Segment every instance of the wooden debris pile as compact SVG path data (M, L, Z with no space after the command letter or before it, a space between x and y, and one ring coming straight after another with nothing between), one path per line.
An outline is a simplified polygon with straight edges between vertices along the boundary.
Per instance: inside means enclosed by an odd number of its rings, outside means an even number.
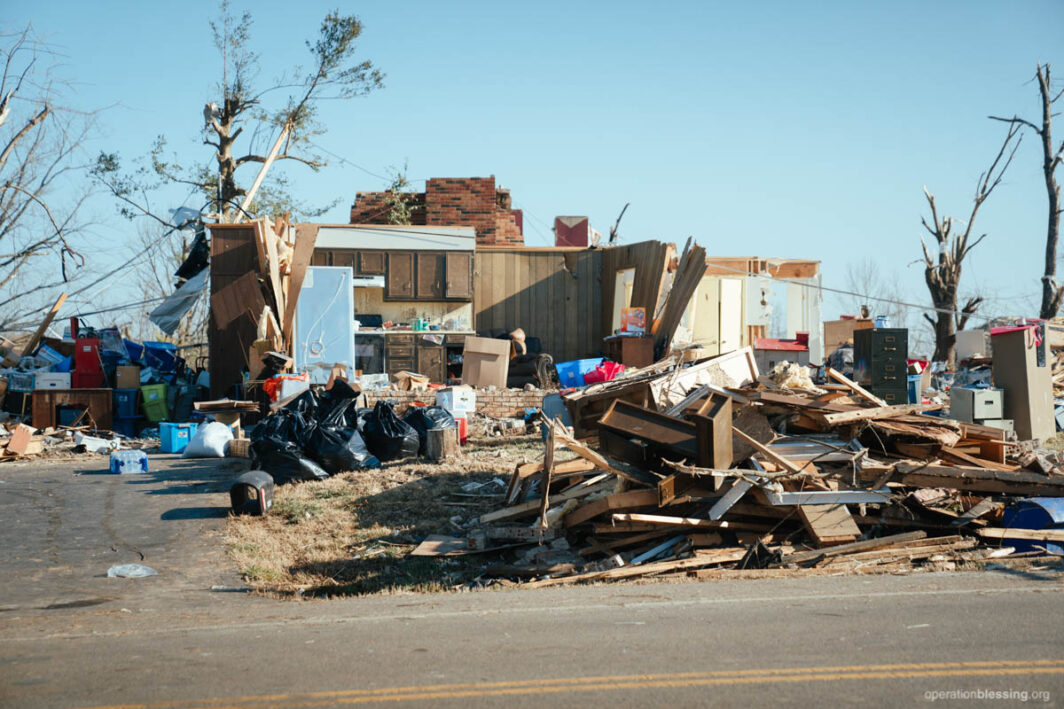
M784 390L759 376L747 350L686 367L661 363L622 380L582 390L567 401L574 433L558 420L549 421L543 462L519 465L511 476L502 507L471 521L466 538L431 538L417 550L420 555L499 553L484 574L538 586L652 576L714 576L756 569L771 574L812 568L825 573L903 572L919 567L938 569L1023 558L1059 558L1064 528L1010 529L1002 525L1011 504L1026 497L1064 497L1064 477L1051 461L1028 460L1033 448L1009 439L1004 431L933 416L936 405L888 405L835 371L821 394ZM577 458L555 463L555 452L564 447Z

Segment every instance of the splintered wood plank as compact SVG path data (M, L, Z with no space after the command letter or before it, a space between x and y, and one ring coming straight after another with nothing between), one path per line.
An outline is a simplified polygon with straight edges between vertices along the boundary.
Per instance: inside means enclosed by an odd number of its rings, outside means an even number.
M773 451L758 441L737 428L732 430L741 440L759 452L767 458L778 464L790 473L800 473L802 468L786 458Z
M903 405L887 405L873 408L844 412L821 414L822 418L827 424L832 425L878 419L886 419L940 409L942 405L934 404L905 404Z
M444 535L428 535L410 554L410 556L438 556L455 555L466 552L468 545L467 540L460 538Z
M658 499L658 492L654 489L648 489L624 492L611 495L589 502L569 513L564 519L565 527L571 527L594 518L599 515L613 510L636 509L642 507L651 507L656 506Z
M887 406L887 402L873 394L832 368L828 367L825 372L829 377L842 384L862 398L878 407L882 407Z
M796 552L782 557L782 563L800 563L822 557L879 549L916 542L927 538L926 532L921 530L837 545L828 549Z
M818 545L822 546L854 541L860 535L860 531L845 504L835 504L831 505L798 505L799 514L806 529Z
M985 468L997 470L1012 471L1020 469L1016 466L1003 465L995 460L987 460L976 457L963 452L955 448L947 447L942 447L939 453L943 459L953 463L970 467ZM1003 454L1004 448L997 447Z
M540 529L545 529L548 527L547 516L551 478L554 466L555 449L554 426L548 428L542 475L542 490L539 520Z
M534 500L528 502L505 508L484 514L479 519L482 524L519 518L537 512L541 504L539 500ZM608 480L597 484L573 488L549 497L548 504L552 506L571 499L575 499L606 490L610 489L613 485L613 481Z
M1003 506L1003 503L996 501L988 497L977 503L951 523L951 526L958 527L964 526L970 523L986 514Z
M1064 529L1029 529L1009 528L1005 529L999 528L980 528L975 531L978 536L988 539L1016 539L1051 542L1064 542Z
M319 228L315 225L300 225L295 228L295 245L292 257L291 268L285 300L285 306L282 316L282 331L286 342L291 343L293 335L294 318L296 307L306 274L312 260Z
M732 529L754 531L769 531L772 527L757 523L736 522L721 520L712 520L696 518L633 513L629 514L623 513L616 513L612 515L613 521L623 523L631 522L636 523L649 523L664 526L727 529Z
M37 329L34 334L26 344L22 352L23 357L32 355L41 341L47 329L57 315L60 309L68 297L66 293L61 293Z

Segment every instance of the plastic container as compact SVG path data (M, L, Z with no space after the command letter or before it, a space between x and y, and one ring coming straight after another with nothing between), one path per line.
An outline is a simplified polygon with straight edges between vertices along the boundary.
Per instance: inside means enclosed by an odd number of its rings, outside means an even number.
M169 411L167 405L166 395L167 385L163 384L141 386L140 389L143 399L143 409L146 417L149 421L156 422L163 421L169 417Z
M148 457L144 451L139 450L113 451L110 457L110 472L116 474L130 474L148 472Z
M123 341L129 360L133 362L139 362L143 359L145 350L144 346L142 344L125 339Z
M111 430L116 433L129 438L137 438L137 424L142 419L138 418L130 418L120 419L116 418L112 420Z
M138 389L123 389L115 388L113 392L114 408L115 416L120 419L128 419L137 418L139 414L137 408L138 398Z
M161 372L172 372L176 368L177 360L177 350L176 346L170 343L144 341L144 354L145 364Z
M180 453L184 451L192 437L195 435L198 425L194 423L173 423L161 422L159 426L160 445L162 453Z
M908 375L907 383L908 389L908 398L910 404L917 404L921 403L922 397L921 385L922 375L918 374L916 375Z
M584 375L593 370L603 362L603 358L592 358L588 359L576 360L555 364L556 369L560 383L563 388L585 386Z
M13 392L27 393L34 391L35 377L34 373L25 373L15 372L7 375L8 385L8 389Z

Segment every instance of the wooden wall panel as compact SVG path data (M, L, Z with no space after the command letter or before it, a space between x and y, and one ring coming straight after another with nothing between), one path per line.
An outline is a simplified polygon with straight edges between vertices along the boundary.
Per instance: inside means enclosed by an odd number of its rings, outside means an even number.
M241 370L247 366L247 352L256 335L256 323L246 318L237 318L222 328L217 327L213 317L208 319L208 346L211 396L215 399L233 395L232 386L242 381ZM258 269L258 252L255 242L255 226L250 224L230 225L210 225L211 242L210 289L212 297L248 273Z
M668 263L675 254L675 245L656 241L648 241L621 247L603 249L603 262L600 271L601 287L600 322L604 330L600 330L600 337L607 336L612 325L615 276L617 271L629 268L636 268L633 288L631 306L647 308L648 328L652 321Z
M596 356L601 351L601 267L603 250L562 250L540 249L495 251L485 249L475 252L474 316L476 330L512 330L520 326L528 337L540 337L544 351L560 361Z

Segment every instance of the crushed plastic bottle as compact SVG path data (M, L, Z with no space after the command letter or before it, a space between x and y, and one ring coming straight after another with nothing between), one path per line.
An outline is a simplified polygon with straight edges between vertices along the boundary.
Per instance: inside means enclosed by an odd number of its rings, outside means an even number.
M143 578L158 575L158 572L152 568L141 564L123 564L119 565L115 565L109 568L107 574L107 578Z

